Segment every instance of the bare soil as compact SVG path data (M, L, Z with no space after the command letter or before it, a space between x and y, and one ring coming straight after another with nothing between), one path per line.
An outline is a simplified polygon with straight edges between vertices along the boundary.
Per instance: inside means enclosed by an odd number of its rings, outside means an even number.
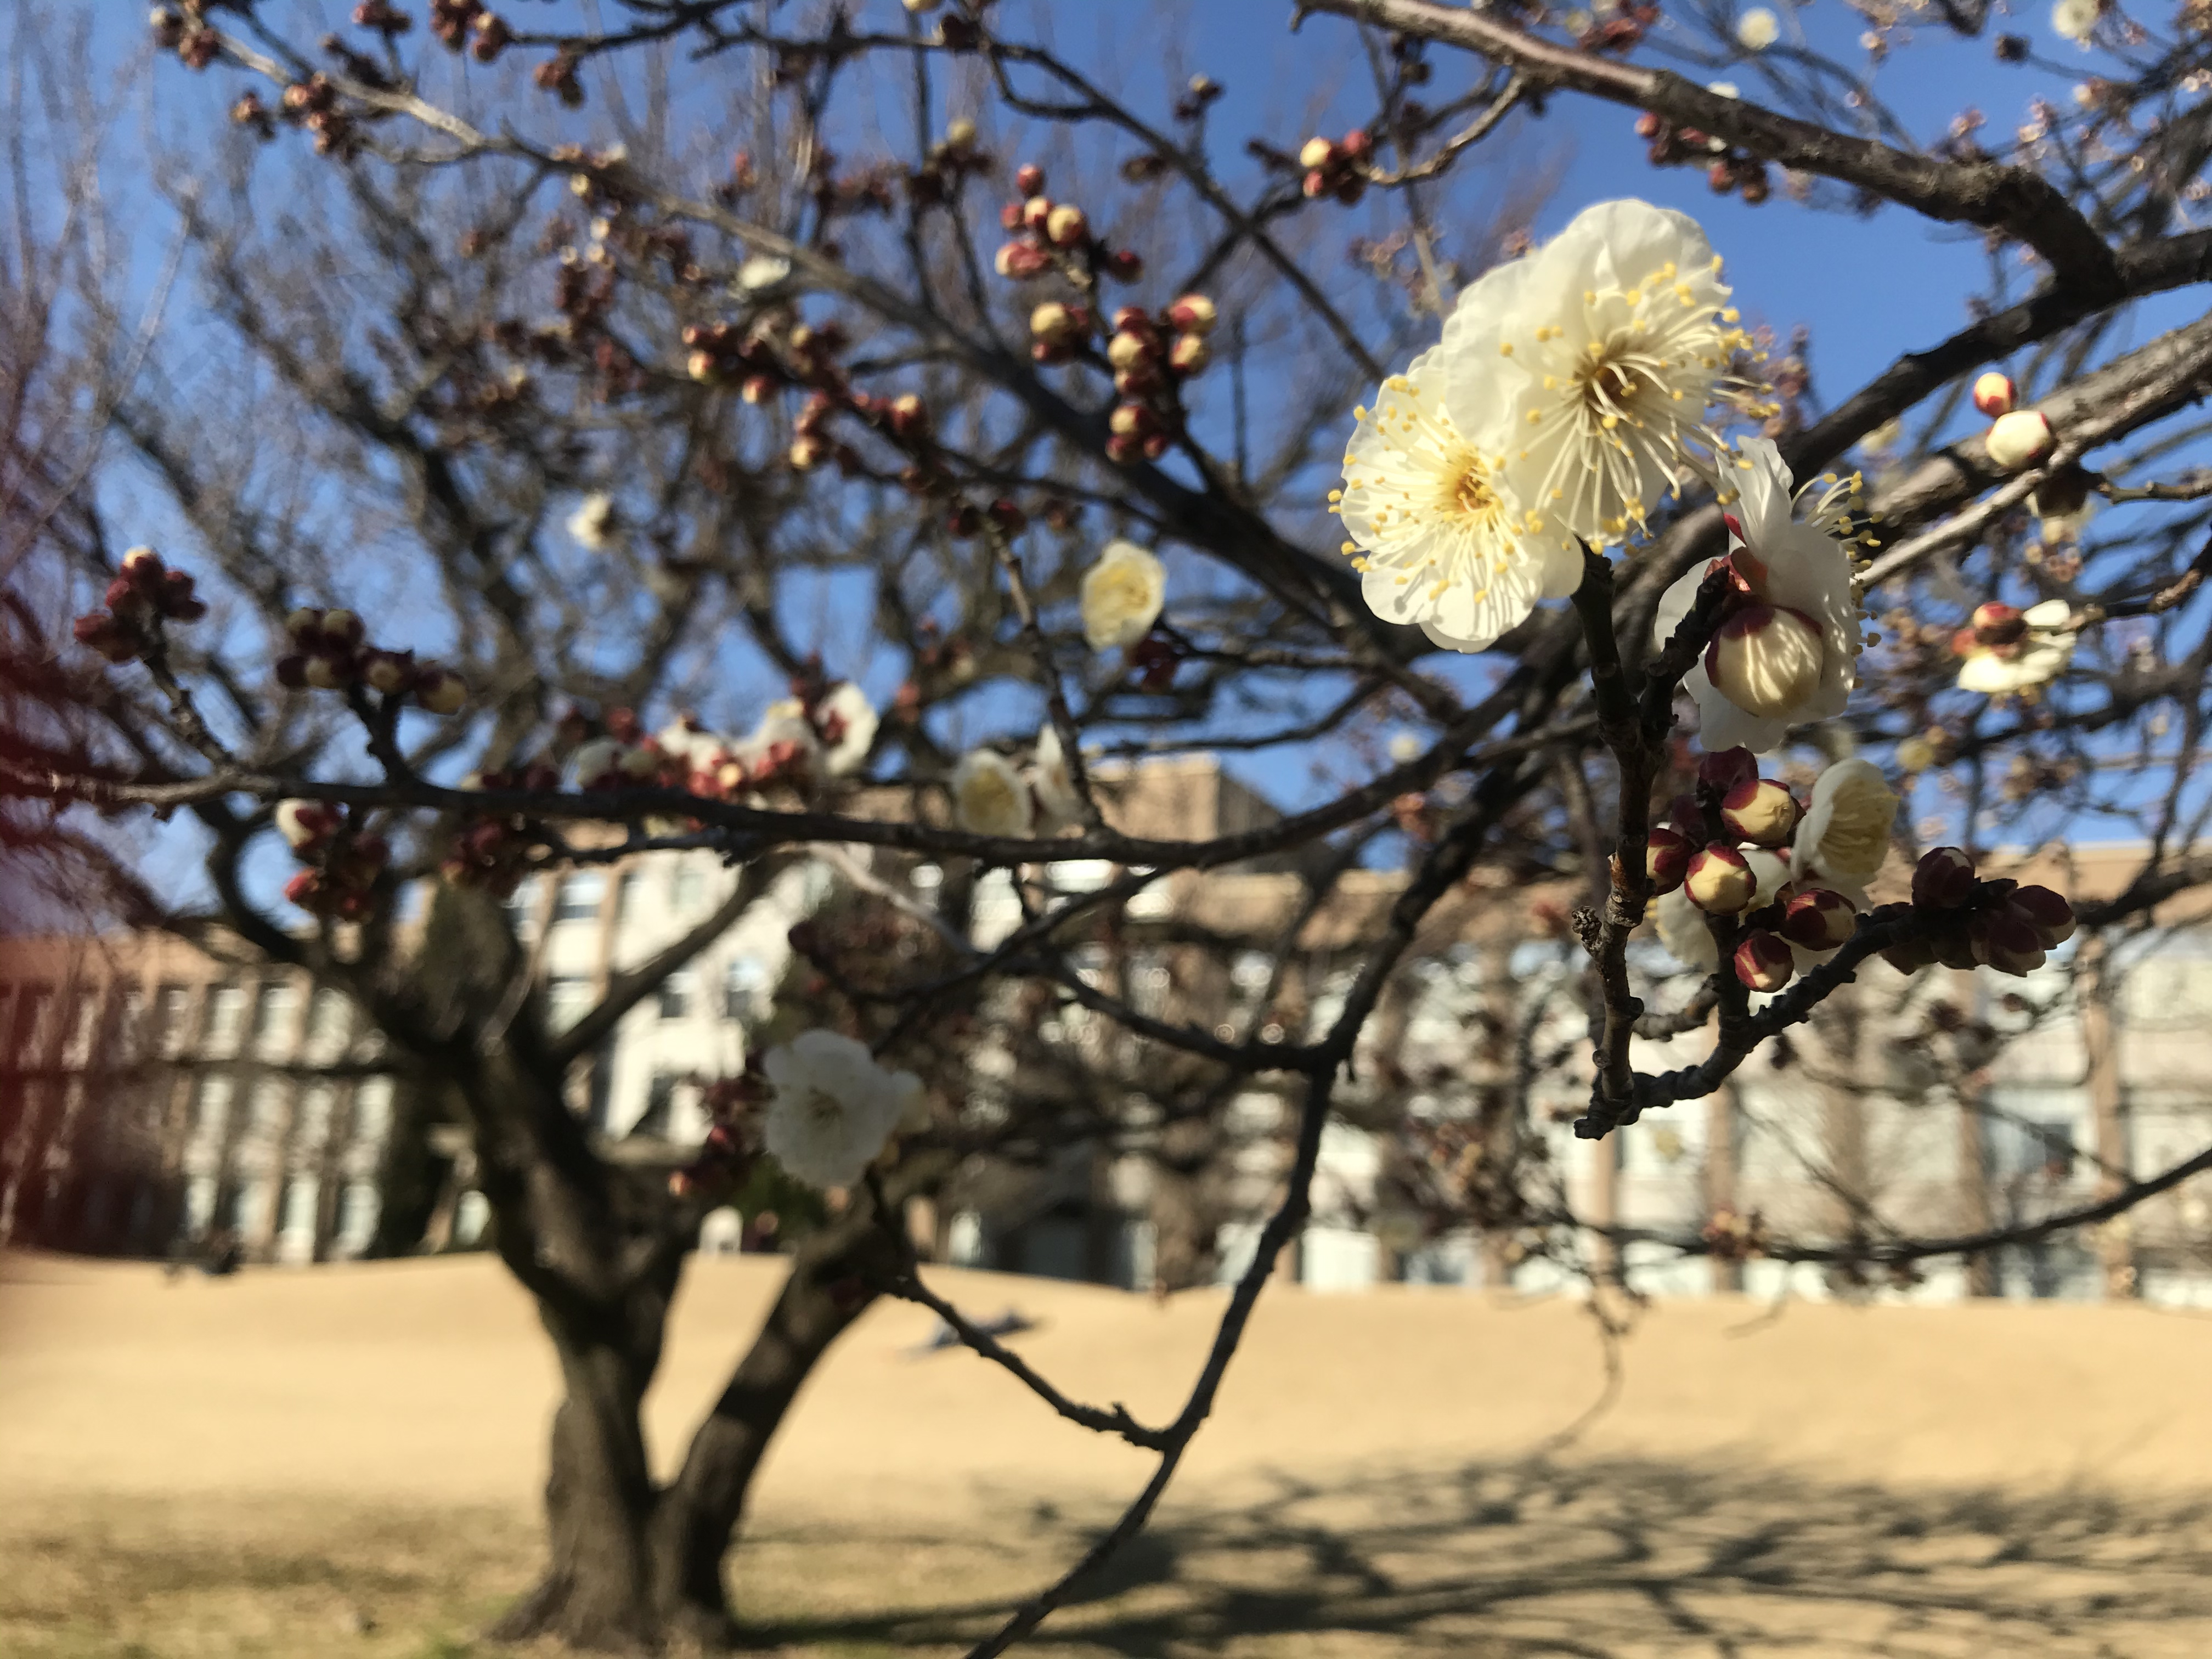
M1419 1653L1562 1659L2201 1659L2212 1653L2212 1433L2203 1426L2212 1319L2139 1307L1661 1304L1639 1320L1611 1389L1595 1324L1579 1306L1408 1288L1338 1297L1276 1287L1265 1298L1218 1407L1149 1534L1040 1644L1066 1655L1357 1659ZM481 1652L474 1632L531 1578L553 1366L526 1299L485 1257L167 1279L157 1269L20 1256L0 1261L0 1655L10 1659L336 1655L418 1659ZM1006 1376L964 1352L920 1352L931 1317L896 1305L872 1310L813 1380L765 1468L734 1571L738 1601L761 1648L790 1656L948 1655L1069 1560L1145 1479L1150 1459L1063 1423ZM1021 1351L1073 1395L1170 1416L1209 1340L1220 1300L1196 1292L1161 1306L1108 1290L945 1270L933 1282L977 1317L1016 1307L1040 1322ZM657 1455L669 1464L773 1292L781 1264L752 1257L695 1264L650 1414Z

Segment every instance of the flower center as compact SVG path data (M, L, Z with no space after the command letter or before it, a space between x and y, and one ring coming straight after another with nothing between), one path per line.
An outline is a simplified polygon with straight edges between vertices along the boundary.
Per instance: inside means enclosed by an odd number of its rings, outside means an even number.
M1473 525L1480 525L1494 518L1502 507L1501 499L1489 481L1490 474L1478 453L1469 447L1463 447L1449 457L1439 495L1438 511Z
M1626 415L1645 383L1618 359L1632 349L1626 341L1608 341L1573 374L1577 395L1585 414L1602 424Z
M836 1097L818 1088L808 1090L801 1109L807 1120L817 1128L825 1130L835 1127L842 1118L842 1107Z

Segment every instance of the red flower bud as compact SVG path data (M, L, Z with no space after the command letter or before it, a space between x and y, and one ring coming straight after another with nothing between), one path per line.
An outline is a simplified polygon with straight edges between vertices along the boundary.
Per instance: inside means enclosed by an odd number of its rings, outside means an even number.
M1917 865L1911 881L1911 902L1922 908L1953 908L1966 902L1972 894L1976 880L1974 861L1961 848L1942 846L1925 853Z
M1968 925L1967 936L1974 960L2008 975L2022 976L2044 965L2045 952L2039 933L2022 915L2003 909L1974 916Z
M1748 906L1756 890L1756 878L1741 853L1723 842L1711 842L1691 857L1685 874L1684 889L1693 902L1711 914L1734 915Z
M1757 758L1748 748L1739 746L1701 756L1697 774L1699 783L1723 795L1746 781L1756 780L1759 775Z
M1209 360L1209 351L1206 340L1197 333L1183 334L1176 339L1169 352L1169 364L1179 375L1192 375L1201 370Z
M1000 276L1013 280L1025 280L1037 276L1048 268L1049 261L1043 251L1030 244L1024 242L1008 242L999 249L994 258L994 267Z
M1682 885L1692 856L1692 843L1689 838L1671 829L1658 827L1649 831L1645 859L1647 873L1656 893L1668 893Z
M1026 516L1016 503L1006 498L999 498L991 503L986 511L993 523L1008 535L1018 534L1027 525Z
M1895 970L1908 975L1923 970L1936 963L1937 955L1932 942L1923 939L1914 939L1884 949L1880 954Z
M321 872L307 869L295 872L284 887L283 895L288 901L303 908L312 908L321 893L324 885Z
M1723 798L1721 811L1722 820L1739 839L1765 848L1782 847L1790 842L1800 817L1799 805L1786 787L1772 780L1753 777L1732 787Z
M1024 200L1020 208L1020 222L1024 228L1032 230L1042 230L1046 226L1054 210L1053 202L1041 194L1034 194Z
M1204 335L1210 332L1218 320L1218 312L1212 301L1206 295L1193 293L1180 297L1168 307L1165 314L1170 325L1179 331L1189 334Z
M2037 933L2045 951L2053 948L2072 936L2075 928L2075 915L2068 900L2053 890L2038 884L2017 888L2006 896L2004 908L2021 917Z
M1015 188L1024 198L1039 195L1045 188L1046 176L1042 168L1036 164L1022 164L1017 170L1014 176Z
M1990 371L1981 375L1975 383L1972 392L1973 405L1982 414L1993 419L2012 412L2016 403L2016 391L2013 381L2001 372Z
M1127 249L1115 249L1104 255L1103 264L1107 273L1121 281L1133 282L1141 276L1144 268L1144 261L1134 251Z
M1788 940L1808 950L1820 951L1832 950L1847 942L1856 929L1857 909L1845 896L1826 888L1812 888L1793 895L1785 902L1780 932Z
M1795 959L1788 945L1779 935L1765 929L1754 929L1742 937L1733 955L1733 968L1738 980L1750 989L1764 993L1778 991L1788 984L1795 971Z
M109 583L103 594L103 604L111 611L122 611L141 599L140 591L127 577L118 576Z
M1978 605L1970 619L1975 643L1986 647L1999 647L2015 643L2024 636L2027 628L2023 613L2017 608L2008 604L1992 601Z
M119 564L120 574L150 597L157 591L166 574L164 564L156 552L149 547L139 546L128 550Z

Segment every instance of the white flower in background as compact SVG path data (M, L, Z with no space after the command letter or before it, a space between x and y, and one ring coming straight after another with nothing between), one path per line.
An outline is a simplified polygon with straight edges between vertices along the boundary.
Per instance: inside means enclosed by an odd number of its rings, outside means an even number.
M736 277L737 288L747 293L772 288L783 282L790 274L792 267L788 258L771 254L755 254L745 259L739 266Z
M1123 538L1109 542L1099 561L1085 573L1081 586L1081 610L1087 642L1095 653L1134 645L1149 633L1164 605L1165 574L1162 562L1152 552Z
M856 1184L902 1121L914 1110L922 1096L921 1081L911 1073L887 1071L875 1061L865 1043L817 1029L767 1052L762 1064L772 1091L763 1128L765 1148L793 1178L819 1188L849 1188Z
M724 746L721 738L702 727L689 714L681 716L655 734L655 743L663 753L689 764Z
M601 737L587 740L577 747L571 762L577 787L588 789L617 775L626 748L613 738Z
M1791 851L1791 871L1800 881L1830 886L1863 905L1864 888L1873 881L1887 858L1900 799L1890 789L1880 769L1864 759L1851 758L1830 765L1815 780L1807 811L1797 830Z
M1736 40L1747 50L1756 52L1763 51L1773 45L1779 36L1779 21L1774 11L1762 6L1747 9L1739 17L1735 30Z
M2084 45L2089 42L2103 8L2100 0L2057 0L2051 12L2051 23L2054 31L2063 38Z
M1510 443L1510 398L1528 376L1510 361L1498 326L1514 315L1535 268L1532 259L1498 266L1463 294L1443 344L1416 356L1406 373L1384 381L1372 409L1354 410L1356 428L1344 459L1344 488L1333 493L1331 510L1341 517L1368 606L1387 622L1420 626L1434 643L1453 649L1480 652L1527 618L1540 599L1571 594L1582 574L1580 551L1553 541L1540 550L1528 538L1536 521L1504 475ZM1468 321L1455 348L1452 330Z
M580 545L592 550L604 550L616 544L617 521L612 496L600 491L586 495L566 523L569 534Z
M1651 908L1654 925L1663 947L1686 967L1709 973L1718 966L1718 952L1704 911L1696 905L1684 889L1678 887L1657 897Z
M820 750L819 738L811 722L807 719L804 704L796 698L785 698L769 704L754 732L732 747L737 756L750 771L772 757L772 752L780 745L788 744L795 756L810 759Z
M1774 902L1791 879L1793 873L1789 860L1778 852L1764 848L1747 845L1740 848L1755 881L1754 893L1746 910L1762 908Z
M1700 744L1710 753L1740 745L1761 753L1777 747L1791 725L1840 714L1854 684L1863 639L1850 552L1838 532L1859 487L1856 477L1828 485L1801 518L1796 515L1814 486L1790 495L1791 477L1771 440L1744 440L1734 469L1741 493L1730 518L1731 556L1749 592L1683 684L1700 708ZM1691 610L1705 570L1688 572L1663 595L1655 618L1654 646L1663 646Z
M831 775L846 776L865 764L880 725L878 713L858 685L848 680L834 685L816 706L815 719L818 734L824 744L823 766Z
M1007 759L992 750L978 750L965 755L955 769L951 786L958 827L973 834L1024 840L1033 833L1036 807L1029 785Z
M1542 519L1542 537L1571 548L1577 537L1598 547L1626 541L1664 494L1706 466L1693 450L1717 455L1723 446L1707 416L1717 402L1763 411L1765 390L1734 374L1735 356L1753 343L1739 327L1717 258L1699 227L1686 216L1632 199L1599 204L1577 216L1558 238L1520 264L1521 281L1496 304L1479 283L1464 293L1444 331L1442 351L1473 368L1502 356L1522 370L1511 416L1510 471L1514 496Z
M2043 601L2021 614L2027 630L2018 641L2008 646L1978 648L1966 657L1956 680L1960 690L1994 696L2016 695L2040 688L2062 674L2070 663L2078 635L2063 626L2072 615L2069 603L2063 599Z
M1080 805L1067 758L1056 728L1048 724L1040 731L1034 747L1027 778L1039 812L1038 828L1049 834L1079 820Z

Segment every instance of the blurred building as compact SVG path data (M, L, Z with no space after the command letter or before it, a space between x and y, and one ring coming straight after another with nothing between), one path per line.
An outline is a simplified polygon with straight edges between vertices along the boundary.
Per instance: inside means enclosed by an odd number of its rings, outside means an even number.
M1876 1237L1893 1221L1964 1238L2082 1204L2212 1143L2212 1079L2194 1054L2212 1012L2212 929L2204 908L2163 911L2099 964L2110 994L2080 1004L2058 963L2027 980L1935 970L1908 982L1877 964L1785 1049L1762 1051L1716 1097L1661 1112L1594 1146L1571 1134L1586 1090L1581 963L1552 924L1574 896L1476 879L1431 914L1324 1137L1311 1219L1283 1271L1319 1289L1398 1280L1546 1291L1586 1282L1506 1226L1463 1225L1422 1195L1438 1168L1479 1188L1482 1153L1470 1115L1504 1109L1577 1213L1633 1231L1693 1235L1718 1212L1759 1217L1773 1231ZM300 1263L476 1242L486 1219L459 1126L441 1123L344 1000L230 950L221 961L173 939L152 937L0 940L0 1241L155 1258L230 1237L248 1260ZM1022 1158L974 1159L949 1182L933 1223L939 1255L964 1263L1143 1288L1237 1277L1279 1194L1297 1103L1254 1085L1189 1122L1125 1088L1109 1108L1119 1133ZM1315 908L1295 870L1281 864L1170 874L1132 901L1115 958L1089 946L1074 965L1149 1014L1217 1024L1217 1035L1326 1024L1357 969L1362 940L1403 888L1398 872L1354 869ZM574 1103L610 1158L678 1163L705 1130L694 1079L739 1067L790 963L789 931L837 885L839 872L816 862L790 872L698 958L627 1015L578 1075ZM1638 1242L1580 1269L1621 1267L1654 1292L2079 1296L2118 1291L2212 1304L2212 1183L2186 1182L2103 1231L1936 1262L1916 1286L1856 1286L1831 1270L1717 1261ZM645 959L714 911L738 877L710 853L655 854L523 887L509 903L556 1024L594 1006L615 970ZM1110 817L1135 835L1204 840L1266 825L1277 812L1206 757L1103 772ZM1034 1035L1077 1076L1122 1077L1119 1036L1098 1018L1063 1005L1042 1016ZM2021 872L2084 897L2117 890L2135 870L2130 848L2080 848L2065 868ZM979 1052L969 1110L1014 1110L1036 1083L1011 1051ZM978 882L971 911L977 943L989 947L1021 925L1022 904L1005 871ZM1097 889L1121 873L1103 861L1063 860L1042 873L1061 893ZM1711 1037L1637 1044L1644 1070L1694 1063ZM1279 979L1270 945L1293 926L1310 980ZM713 1219L705 1247L736 1248L736 1217ZM940 872L908 864L901 878L927 893Z

